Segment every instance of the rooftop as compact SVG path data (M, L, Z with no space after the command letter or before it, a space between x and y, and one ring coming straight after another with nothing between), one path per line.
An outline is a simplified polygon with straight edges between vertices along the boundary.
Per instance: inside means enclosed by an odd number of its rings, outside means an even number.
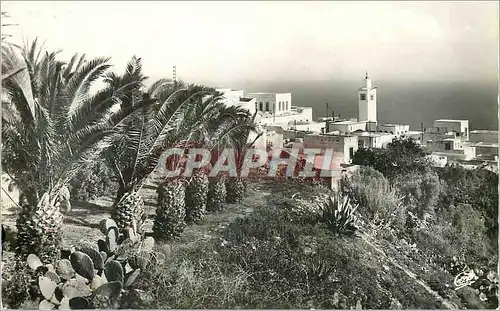
M499 144L497 143L492 143L478 142L480 143L476 143L471 146L476 147L485 147L498 148L499 146Z
M357 131L352 133L357 136L370 137L375 137L390 136L394 136L394 134L382 132L369 132L365 131L361 132L360 132Z
M329 124L338 125L345 125L360 124L367 123L364 121L356 121L350 120L346 120L344 121L340 121L332 122Z
M434 121L437 122L467 122L470 120L466 120L452 119L438 119Z
M410 126L408 125L402 124L386 123L382 123L379 125L384 126Z
M475 133L480 134L497 134L500 132L496 130L472 130L468 133L473 134L471 133L477 134Z
M242 102L249 102L253 100L253 98L250 98L240 97L239 101L240 100Z

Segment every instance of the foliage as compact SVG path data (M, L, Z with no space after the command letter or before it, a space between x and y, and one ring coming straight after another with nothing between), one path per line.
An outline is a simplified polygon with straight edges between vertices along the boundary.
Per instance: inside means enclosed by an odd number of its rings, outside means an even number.
M40 309L82 309L126 307L131 298L135 300L143 294L132 286L142 270L146 269L158 258L153 251L154 240L150 237L142 241L133 232L129 232L128 236L120 235L117 225L110 219L103 219L100 224L100 229L106 235L106 240L98 240L98 247L83 245L77 247L66 253L64 258L52 264L43 264L37 256L32 254L27 257L28 266L40 276L35 281L39 289L40 299Z
M75 177L70 182L71 199L86 202L102 196L111 196L115 194L118 187L117 180L113 172L105 162L96 162L87 166L77 173Z
M18 221L19 241L19 254L25 256L32 252L39 254L49 248L57 248L59 243L62 216L58 206L62 200L61 193L66 191L67 184L85 164L96 159L104 148L110 144L115 133L133 109L113 109L120 102L124 89L111 89L108 84L95 92L90 91L95 82L103 77L110 66L108 58L97 58L87 61L84 56L74 55L67 64L57 59L58 52L46 52L39 48L37 40L19 50L12 46L2 45L2 72L8 72L22 68L26 69L1 81L5 96L2 109L10 111L10 118L3 118L2 137L2 168L12 178L22 194L21 204L22 208Z
M443 222L443 238L448 240L453 250L452 256L458 256L462 255L469 258L468 262L480 262L492 255L492 248L487 235L487 230L484 219L480 212L474 209L471 205L465 204L459 204L456 206L450 206L447 210L442 212L440 217Z
M320 222L325 224L332 233L337 234L350 234L354 233L357 229L355 224L356 220L355 212L358 206L352 206L348 196L333 195L329 197L327 201L322 205L322 212L320 216Z
M446 191L441 197L440 201L443 209L451 205L456 205L460 203L469 204L475 209L481 212L486 222L488 233L493 240L497 241L498 231L498 174L485 170L480 169L474 170L468 170L457 165L451 165L441 169L436 170L444 184Z
M359 213L371 224L376 225L391 226L399 230L404 229L406 224L406 211L402 203L401 197L396 190L382 174L374 169L369 167L361 167L359 171L355 172L350 178L344 178L341 182L341 192L351 197L354 202L359 205Z
M406 206L411 207L412 212L421 218L427 213L433 215L438 203L440 196L443 194L444 188L437 174L430 169L427 169L422 172L410 172L404 175L401 175L394 178L394 182L397 186L400 193L405 197L404 202Z
M427 166L429 162L424 158L427 154L422 147L411 138L402 137L400 138L395 138L392 142L388 144L386 149L381 150L365 149L360 149L353 155L353 164L355 164L372 167L381 172L387 177L389 178L413 171L419 171Z

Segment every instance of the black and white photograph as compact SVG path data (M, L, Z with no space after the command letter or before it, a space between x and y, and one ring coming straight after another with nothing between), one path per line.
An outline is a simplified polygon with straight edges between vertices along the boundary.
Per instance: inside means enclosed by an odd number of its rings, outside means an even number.
M498 309L499 102L499 1L1 1L1 227L1 309L47 310L58 309L294 309L298 310L423 309Z

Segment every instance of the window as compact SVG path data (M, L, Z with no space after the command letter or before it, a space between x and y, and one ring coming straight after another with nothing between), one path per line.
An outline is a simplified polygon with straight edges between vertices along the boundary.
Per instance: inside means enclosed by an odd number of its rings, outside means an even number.
M354 154L354 149L355 148L351 147L349 149L349 157L351 160Z
M448 141L446 144L445 142L445 150L451 150L451 145Z
M266 111L269 111L269 102L266 102Z
M372 100L374 100L374 95L372 93L370 96L371 101Z
M260 102L259 105L259 110L262 111L263 111L263 102Z
M281 111L282 104L281 100L279 103L278 110L279 111Z
M360 100L366 100L366 94L360 94Z
M289 110L288 100L287 102L286 100L286 110Z

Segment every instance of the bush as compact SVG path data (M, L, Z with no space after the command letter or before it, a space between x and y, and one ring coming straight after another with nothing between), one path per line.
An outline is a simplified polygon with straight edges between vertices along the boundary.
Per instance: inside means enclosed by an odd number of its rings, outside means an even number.
M395 184L404 198L404 204L413 207L412 212L421 218L427 213L433 215L441 195L444 190L438 175L431 170L425 170L425 172L411 172L407 174L399 176L395 178Z
M489 236L495 241L497 241L498 231L498 174L483 169L469 170L456 165L452 165L436 170L444 183L446 191L441 197L441 204L444 209L451 205L456 205L460 203L469 204L476 210L481 212L484 217L488 231Z
M5 252L2 256L2 300L4 308L15 309L21 308L22 309L38 309L38 304L35 300L37 293L36 288L33 284L33 279L35 279L35 275L28 267L24 261L20 261L16 259L14 254Z
M70 189L71 199L86 202L102 196L111 196L114 198L118 189L118 183L114 173L107 165L105 162L102 161L89 164L78 173L70 182Z
M368 167L362 167L358 172L354 173L352 177L348 179L344 179L341 183L341 192L351 197L355 203L359 205L358 212L368 221L375 224L383 223L390 224L396 229L403 230L406 222L406 213L405 208L401 203L401 199L398 195L395 188L389 185L389 181L379 172L372 168Z
M459 204L456 206L450 206L449 209L441 214L442 221L446 221L443 230L443 238L449 241L452 251L450 255L458 257L462 255L469 258L472 261L483 261L487 258L493 255L492 247L487 236L487 230L484 219L479 211L475 210L471 205L465 204Z

